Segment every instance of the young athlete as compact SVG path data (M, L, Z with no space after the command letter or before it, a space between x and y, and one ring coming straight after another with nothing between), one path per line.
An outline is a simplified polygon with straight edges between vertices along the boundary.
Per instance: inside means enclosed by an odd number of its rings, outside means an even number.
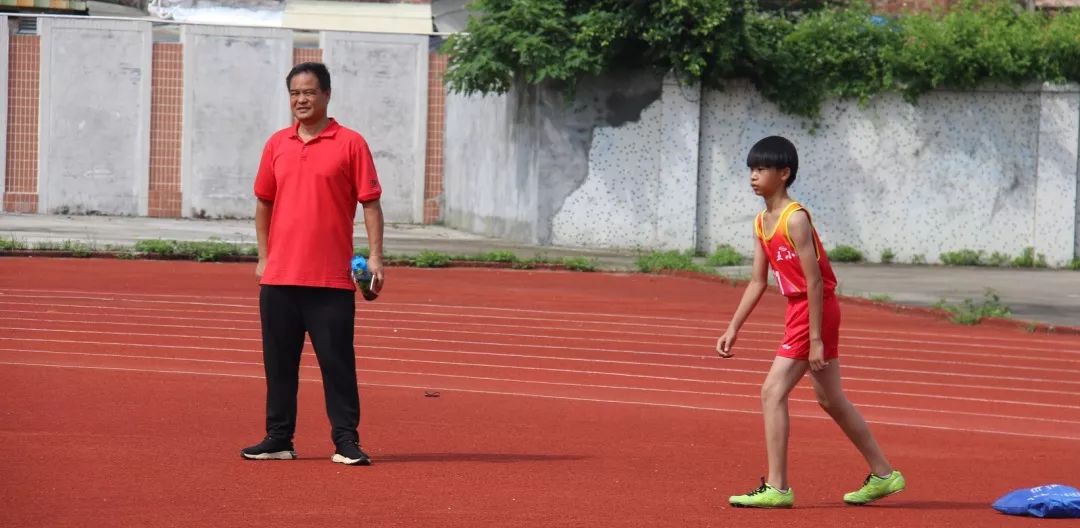
M754 226L755 246L752 278L726 331L717 341L717 351L722 358L730 358L740 329L767 288L767 266L772 268L779 290L788 300L785 321L785 336L762 387L762 401L768 462L768 476L757 489L747 494L730 497L730 503L737 507L790 508L794 502L794 494L787 481L787 449L789 432L788 395L809 369L818 402L839 426L867 461L871 470L861 488L844 496L847 504L865 504L903 490L906 482L900 472L893 469L879 447L866 422L842 392L838 351L840 308L835 294L836 278L807 211L789 197L787 190L795 180L798 169L797 151L791 141L774 135L753 145L747 159L751 187L765 202L766 209L756 217Z

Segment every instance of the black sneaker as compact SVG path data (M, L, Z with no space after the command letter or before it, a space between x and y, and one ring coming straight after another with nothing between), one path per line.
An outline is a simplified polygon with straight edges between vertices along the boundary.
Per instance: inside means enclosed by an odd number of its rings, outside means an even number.
M243 458L251 460L290 460L298 458L291 440L279 439L266 436L263 441L256 445L244 448L240 451Z
M358 443L348 443L337 446L335 454L331 457L332 462L350 465L355 465L370 466L372 462L368 455L361 450Z

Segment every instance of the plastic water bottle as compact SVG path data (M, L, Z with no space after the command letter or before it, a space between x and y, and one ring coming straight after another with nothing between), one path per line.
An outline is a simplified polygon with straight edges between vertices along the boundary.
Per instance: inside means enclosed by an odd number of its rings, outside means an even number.
M351 265L353 277L357 284L363 298L369 301L374 300L379 294L372 289L375 277L368 269L367 260L362 256L357 256L353 257Z

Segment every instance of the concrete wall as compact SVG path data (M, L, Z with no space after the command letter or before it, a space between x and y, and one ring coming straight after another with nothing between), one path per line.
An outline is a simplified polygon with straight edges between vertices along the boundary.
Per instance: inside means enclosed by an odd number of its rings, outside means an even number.
M427 128L428 40L426 36L325 32L321 36L324 60L331 72L332 88L330 112L342 125L359 131L370 144L383 189L382 205L387 220L393 222L423 222L423 211L426 134Z
M0 137L0 211L4 211L3 198L5 192L7 157L8 103L8 90L10 33L8 26L8 17L0 14L0 27L4 30L0 38L0 130L5 131Z
M151 23L145 22L110 21L39 18L41 39L39 147L39 211L43 213L63 212L143 215L147 213L147 182L149 166L149 140L151 56Z
M622 76L582 81L572 103L559 91L548 88L517 88L504 96L480 98L450 94L447 103L444 221L449 225L479 233L533 243L584 246L685 248L693 246L696 198L698 89L680 86L649 74L629 74Z
M667 248L712 251L718 244L731 244L745 253L752 251L752 220L763 204L749 189L745 158L754 141L777 133L791 138L800 150L801 166L792 194L811 210L827 247L853 245L875 262L887 248L902 262L918 256L935 263L942 252L969 249L1018 255L1030 245L1053 265L1065 263L1080 251L1080 209L1078 157L1080 126L1080 88L1075 85L931 93L913 107L894 94L877 98L864 108L853 102L831 102L824 107L821 127L811 131L804 120L784 114L747 84L736 83L722 91L704 92L642 74L582 82L573 102L548 89L515 89L505 96L483 98L452 95L447 99L446 194L444 217L448 225L478 233L535 243L577 246Z
M483 97L449 94L446 103L446 140L444 152L444 202L443 217L446 224L479 234L528 242L537 241L538 174L534 167L537 130L530 125L535 108L529 95L533 90L500 96Z
M1068 260L1072 255L1080 255L1080 88L1080 87L1073 85L1065 87L1048 87L1043 89L1040 99L1040 119L1038 141L1038 177L1035 202L1035 235L1034 246L1045 252L1050 260Z
M192 217L251 217L254 210L253 183L263 148L268 137L291 122L284 78L292 66L293 54L292 31L279 29L196 26L183 26L181 35L184 61L184 92L182 170L182 215Z
M747 85L706 93L702 113L702 148L698 229L702 248L708 250L727 242L746 252L752 248L751 220L763 205L749 190L745 157L755 140L776 133L792 139L800 151L800 171L791 193L811 209L826 247L844 244L859 248L873 261L888 247L902 262L920 254L933 263L942 252L968 248L1017 254L1030 245L1054 264L1070 260L1075 250L1076 159L1078 103L1076 87L1058 91L988 89L970 93L937 92L927 95L914 107L891 95L877 99L864 109L853 103L830 103L824 110L822 127L812 134L799 119L782 114Z
M550 135L549 144L570 147L551 149L551 156L542 157L542 166L552 162L543 175L557 185L541 185L549 194L541 203L541 219L552 217L550 242L555 245L679 249L694 247L697 197L698 121L700 91L697 87L681 86L671 78L662 81L654 76L641 75L586 85L577 107L567 112L560 93L546 106L544 115L559 116L558 126L543 128L590 134L591 143L566 142L563 134ZM569 159L588 165L571 171L563 170ZM578 176L568 181L557 178L560 173ZM571 150L574 155L568 156L560 150ZM600 105L587 103L599 100Z

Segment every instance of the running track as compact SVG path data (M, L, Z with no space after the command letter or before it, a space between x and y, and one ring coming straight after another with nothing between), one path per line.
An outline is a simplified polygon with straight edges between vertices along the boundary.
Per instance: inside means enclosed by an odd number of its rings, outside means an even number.
M0 258L0 474L0 525L5 526L748 526L1027 526L1040 521L1002 517L988 507L996 497L1014 488L1054 482L1080 484L1080 339L1074 336L1031 335L1010 329L956 326L934 318L845 303L841 350L846 391L868 419L893 462L908 477L909 491L867 508L844 507L839 496L861 484L865 469L858 455L818 407L807 381L792 393L791 477L798 501L794 511L732 510L725 497L754 488L765 467L757 392L781 334L783 298L768 293L740 335L734 360L719 360L711 349L739 299L741 288L688 278L474 269L390 269L388 291L377 301L359 306L357 348L362 404L361 439L377 463L368 469L333 465L318 370L309 349L305 353L297 439L299 462L242 462L236 450L261 438L264 391L254 279L251 264Z

